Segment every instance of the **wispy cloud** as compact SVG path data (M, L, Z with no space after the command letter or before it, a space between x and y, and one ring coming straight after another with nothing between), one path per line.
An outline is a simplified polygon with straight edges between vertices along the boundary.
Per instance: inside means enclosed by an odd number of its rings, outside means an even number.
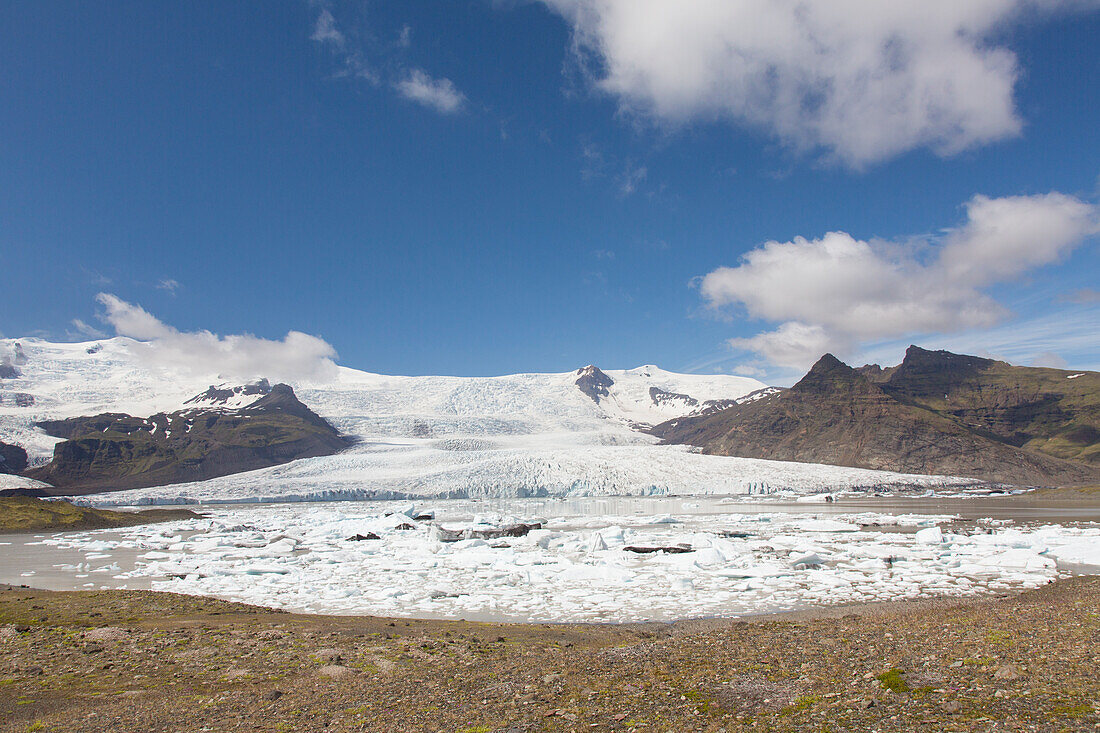
M71 322L72 326L76 329L76 335L97 339L102 338L106 338L107 334L99 329L88 324L84 321L78 318L74 318Z
M460 111L466 103L466 96L459 92L451 80L444 78L433 78L421 69L410 69L406 77L393 85L400 95L407 99L433 109L443 114L453 114Z
M445 115L455 114L467 106L467 98L450 79L432 76L422 69L411 67L404 60L404 52L412 46L412 28L407 25L403 26L396 39L390 43L381 44L368 39L358 43L340 29L336 18L328 6L322 6L310 38L328 50L343 66L340 76L362 79L374 86L386 84L404 98Z
M315 24L314 31L310 38L312 40L321 43L327 43L342 47L346 41L345 36L338 30L334 16L328 8L322 8Z
M1100 308L1094 305L1069 309L1028 318L1017 319L994 328L969 330L953 334L934 334L922 336L917 342L922 347L974 354L1002 360L1021 365L1039 365L1038 361L1052 361L1051 357L1062 362L1069 368L1100 370L1100 357L1096 350L1097 343L1096 334L1100 332ZM911 339L885 341L867 346L856 355L855 361L888 365L898 363Z
M112 326L117 334L137 340L132 352L149 366L231 380L245 381L263 377L278 381L329 381L336 376L335 351L332 346L318 337L292 330L281 340L269 340L246 334L220 336L209 331L183 332L164 323L139 306L127 302L110 293L100 293L96 298L105 308L104 320Z
M161 279L156 287L159 289L164 290L175 296L177 290L182 286L176 279Z
M640 184L646 180L648 172L646 166L636 166L628 161L622 173L616 178L616 182L620 196L625 197L629 196L636 192Z
M1100 290L1085 288L1075 291L1064 299L1070 302L1080 304L1100 303Z
M611 183L617 196L621 198L626 198L639 191L648 178L647 166L638 164L629 158L622 159L613 153L608 152L592 141L582 138L580 142L581 176L584 180L604 179Z

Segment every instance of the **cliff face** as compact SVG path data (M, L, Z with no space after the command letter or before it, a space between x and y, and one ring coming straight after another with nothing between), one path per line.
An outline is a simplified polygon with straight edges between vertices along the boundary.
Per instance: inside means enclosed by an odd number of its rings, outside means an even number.
M28 456L26 451L20 446L0 442L0 474L16 474L25 470L28 464Z
M188 409L141 418L115 413L39 423L49 434L65 439L55 447L53 460L48 465L26 472L27 476L54 485L54 494L67 495L136 488L200 480L286 463L300 458L329 455L348 447L351 442L297 399L290 386L279 384L247 407L235 409Z
M707 453L840 465L916 473L970 476L985 480L1024 485L1073 484L1100 479L1100 465L1089 459L1100 446L1084 442L1094 421L1092 410L1100 400L1100 375L1090 372L1070 380L1071 372L1017 367L985 359L910 348L903 364L885 371L873 366L855 370L827 354L791 389L711 414L671 421L652 429L665 442L701 446ZM1071 384L1072 400L1056 390L1060 380ZM1070 449L1062 449L1074 436L1079 442Z

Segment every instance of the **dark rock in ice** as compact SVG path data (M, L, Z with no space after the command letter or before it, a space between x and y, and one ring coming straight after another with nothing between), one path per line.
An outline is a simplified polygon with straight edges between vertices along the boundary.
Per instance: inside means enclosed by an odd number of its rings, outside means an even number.
M471 539L495 539L503 537L523 537L532 530L542 528L542 523L519 523L500 527L473 527L456 530L451 530L440 527L440 540L444 542L454 542Z
M681 544L666 546L625 546L622 550L642 554L650 554L659 552L669 554L677 554L694 552L693 548L687 545Z

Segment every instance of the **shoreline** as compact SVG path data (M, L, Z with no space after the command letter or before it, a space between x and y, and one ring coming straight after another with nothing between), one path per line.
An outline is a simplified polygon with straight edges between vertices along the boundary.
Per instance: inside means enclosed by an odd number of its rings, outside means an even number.
M933 725L932 730L976 730L1002 724L1016 730L1092 730L1100 721L1100 680L1094 673L1100 647L1100 578L1078 576L1012 595L863 604L745 618L626 624L518 624L295 614L219 600L151 591L44 591L0 588L0 731L53 730L221 730L245 724L251 730L507 731L592 730L909 730Z

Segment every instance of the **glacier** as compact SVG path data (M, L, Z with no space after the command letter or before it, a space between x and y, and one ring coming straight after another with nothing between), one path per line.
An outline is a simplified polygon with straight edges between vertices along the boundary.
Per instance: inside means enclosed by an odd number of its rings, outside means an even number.
M355 447L334 456L298 460L288 464L199 482L93 495L80 500L99 505L122 505L382 499L441 497L457 498L610 495L692 495L794 492L811 494L844 490L963 487L977 483L966 478L910 475L841 467L705 455L689 447L663 445L639 428L689 413L712 401L748 399L767 385L751 378L728 375L677 374L648 365L626 370L603 370L613 383L598 401L577 388L578 372L509 375L496 377L386 376L339 366L332 381L290 383L302 401L344 433L358 439ZM24 356L18 378L0 381L0 440L25 446L34 466L47 462L57 441L33 426L36 421L115 411L140 416L177 409L212 385L226 384L219 375L149 366L139 358L134 340L120 337L84 343L53 343L36 339L0 339L0 349L12 350L18 341ZM0 477L0 489L14 486L18 479Z

